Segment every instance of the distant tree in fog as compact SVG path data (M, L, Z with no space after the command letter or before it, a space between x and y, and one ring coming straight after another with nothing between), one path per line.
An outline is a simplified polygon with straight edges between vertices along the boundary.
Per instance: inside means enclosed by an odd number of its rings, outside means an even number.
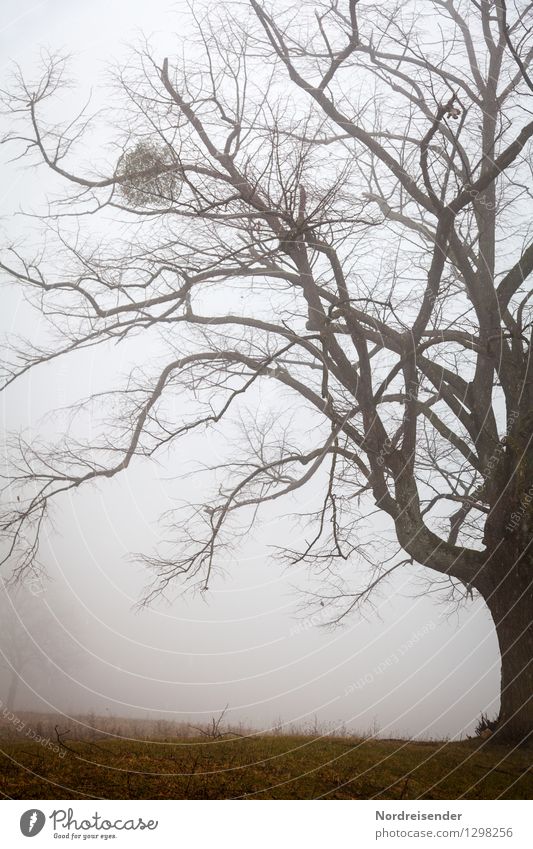
M27 586L23 585L8 590L5 586L0 589L0 679L5 679L0 694L1 707L8 712L29 707L28 699L33 700L26 687L35 685L37 698L42 695L40 688L49 678L57 687L63 673L70 674L75 666L79 666L81 653L73 640L68 637L69 626L63 612L61 626L56 622L51 608L47 603L47 596L40 586L40 582L36 581ZM26 705L19 705L20 689L25 689Z
M221 551L238 540L237 513L253 523L260 506L295 493L312 481L323 486L320 504L305 518L310 527L307 545L284 553L289 562L309 563L323 583L318 600L338 618L367 598L393 572L416 562L454 599L480 593L493 616L502 656L501 706L497 738L525 740L533 730L532 589L533 372L528 278L533 268L533 246L529 240L531 107L531 4L484 0L408 0L400 3L339 0L276 7L251 0L248 12L227 2L205 13L194 3L196 32L167 59L145 46L117 78L125 101L116 113L118 154L105 174L80 163L86 113L58 124L47 116L66 83L64 60L51 58L39 82L30 82L20 73L6 98L13 123L6 136L27 161L38 159L68 186L67 196L53 205L47 223L57 231L35 255L13 248L2 256L3 275L23 289L55 331L48 347L18 346L6 361L4 389L28 371L98 344L117 357L117 344L136 341L139 366L107 400L109 420L90 443L70 434L52 444L12 439L2 526L12 575L21 578L36 560L40 529L57 497L122 472L138 458L156 456L193 430L220 429L247 397L257 406L256 384L268 379L284 393L268 420L259 406L231 461L221 463L219 487L208 501L172 516L175 542L145 560L156 576L148 599L181 578L207 590ZM365 545L365 518L378 509L398 542L385 556ZM281 408L297 397L307 425L290 427ZM158 339L167 359L146 364L143 349L147 337ZM371 577L355 590L358 561L372 562Z

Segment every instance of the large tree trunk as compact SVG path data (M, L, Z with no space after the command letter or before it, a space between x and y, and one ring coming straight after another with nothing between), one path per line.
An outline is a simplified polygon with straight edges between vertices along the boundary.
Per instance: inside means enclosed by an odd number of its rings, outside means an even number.
M485 599L494 620L501 656L501 703L497 726L493 736L494 742L523 743L533 743L533 596L530 564L522 560L516 563L504 564L501 573L493 574L493 589L484 592Z

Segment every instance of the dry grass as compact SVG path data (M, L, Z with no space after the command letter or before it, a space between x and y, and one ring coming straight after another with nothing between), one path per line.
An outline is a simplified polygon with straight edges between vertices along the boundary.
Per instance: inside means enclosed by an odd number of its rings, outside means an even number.
M22 737L3 742L0 788L4 796L20 799L146 798L205 799L239 798L284 799L332 798L337 799L450 799L531 798L533 787L530 751L510 749L477 741L457 743L432 743L340 737L254 734L242 737L229 733L217 739L190 735L190 727L176 735L173 722L155 721L150 741L146 721L107 718L108 728L102 733L103 720L96 718L93 728L87 718L78 718L77 724L49 717L33 718L33 724L40 723L41 731L50 730L50 745ZM57 749L56 723L61 731L70 726L71 735L61 736L64 746ZM143 739L124 740L124 735Z

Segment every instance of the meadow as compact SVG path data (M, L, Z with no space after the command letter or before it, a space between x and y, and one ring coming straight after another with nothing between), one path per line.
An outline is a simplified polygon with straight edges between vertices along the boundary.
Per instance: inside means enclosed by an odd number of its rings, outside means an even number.
M312 733L301 735L249 733L243 736L229 731L216 738L190 728L185 736L156 739L128 739L110 732L70 737L58 727L59 734L32 736L25 729L0 741L1 756L0 791L4 798L29 799L346 799L527 799L533 796L531 750L514 750L477 739L455 742L420 742L317 735Z

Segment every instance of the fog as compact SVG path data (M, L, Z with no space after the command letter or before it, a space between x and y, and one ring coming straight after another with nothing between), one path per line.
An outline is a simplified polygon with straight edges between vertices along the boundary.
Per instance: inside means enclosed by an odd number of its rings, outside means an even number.
M157 518L181 499L199 501L211 482L209 473L184 479L183 474L225 455L224 436L210 432L189 438L165 459L137 462L121 475L63 500L46 529L40 556L45 573L14 592L2 591L1 698L5 706L16 660L7 633L35 648L35 661L17 667L19 679L13 710L162 718L201 724L228 705L228 721L263 730L277 724L302 727L316 722L328 729L377 730L382 736L459 737L471 734L480 712L497 713L499 668L496 639L486 607L476 598L458 611L451 608L436 594L421 594L423 571L415 566L391 577L387 590L373 596L373 604L331 628L326 615L306 611L305 594L314 585L304 568L282 568L273 548L303 533L286 515L297 506L294 500L262 513L262 523L244 536L227 556L207 593L181 595L179 586L147 608L137 606L151 577L130 555L153 550L163 530ZM65 49L73 55L72 75L84 93L93 85L96 105L103 96L106 63L119 61L144 30L161 56L172 49L173 35L184 26L183 6L140 0L95 0L91 4L60 0L35 2L5 2L0 38L4 81L13 61L31 72L36 66L40 48ZM5 430L52 434L60 421L45 414L109 384L128 364L127 344L110 364L103 350L87 351L24 377L3 396L3 418ZM1 146L3 242L32 238L34 222L14 214L20 207L31 210L42 204L48 177L9 161L13 151ZM12 289L2 285L2 327L7 332L37 338L41 332L34 315ZM268 387L260 389L259 409L282 403ZM298 510L311 506L317 493L312 486L299 496ZM379 519L367 533L385 537L388 531ZM81 95L72 89L65 107L74 109Z

